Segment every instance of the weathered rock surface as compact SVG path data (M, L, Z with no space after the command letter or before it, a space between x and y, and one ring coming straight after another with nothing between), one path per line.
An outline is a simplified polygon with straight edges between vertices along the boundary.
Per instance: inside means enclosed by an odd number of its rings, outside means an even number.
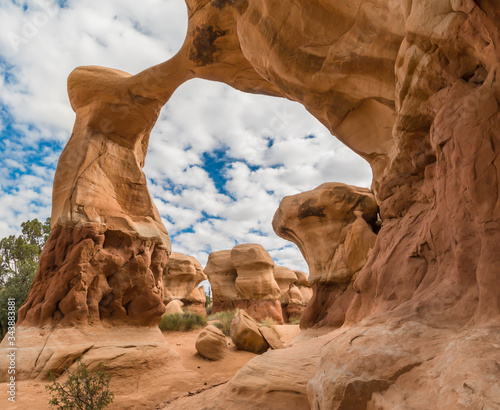
M304 272L296 271L292 271L291 269L281 266L275 266L273 274L280 288L281 294L281 303L283 315L283 319L287 322L291 319L293 320L300 318L307 304L312 296L312 291L308 282L307 276ZM300 280L298 276L295 272L299 272Z
M237 274L236 269L233 264L231 258L231 250L224 250L220 251L211 252L208 258L207 264L204 270L209 279L212 290L212 296L214 305L214 309L216 309L218 304L225 302L230 302L235 301L238 297L235 285Z
M196 349L200 355L208 359L213 360L219 360L225 357L228 349L226 338L222 331L216 327L211 325L207 325L201 332L197 340L195 345Z
M259 321L269 317L282 324L283 319L280 301L280 289L274 278L274 262L271 257L261 245L255 244L242 244L236 246L231 250L212 252L209 256L205 270L212 288L213 296L213 313L237 309L243 309L252 317Z
M190 27L195 38L203 24L217 27L220 34L210 61L199 62L203 67L197 75L229 83L237 88L280 95L300 102L339 138L369 162L375 175L372 186L383 222L372 251L363 268L353 275L349 268L323 271L326 265L309 266L314 290L309 324L338 326L321 348L321 367L308 384L308 404L313 408L434 408L453 409L498 408L498 341L500 314L500 239L499 182L500 156L499 15L499 3L493 0L433 1L388 0L323 2L299 0L286 5L279 0L211 3L202 0L190 3ZM259 408L265 408L272 392L281 391L274 375L281 371L277 353L295 356L288 349L269 353L250 363L233 381L219 391L211 407L245 408L245 398L252 397ZM332 255L307 252L314 240L297 238L308 260L333 261ZM252 378L247 372L258 361L264 378L247 388ZM323 210L303 203L312 221ZM339 266L352 249L345 247L334 262ZM291 396L280 401L284 408L292 408ZM247 80L237 74L247 67L251 66ZM252 69L268 83L255 82ZM339 244L340 229L332 242ZM344 207L349 202L334 201Z
M273 227L277 234L295 243L301 251L309 266L310 272L309 280L313 285L315 291L304 312L301 312L297 303L290 303L289 315L303 316L301 327L340 326L344 320L346 311L355 293L352 286L352 282L365 264L371 251L375 244L376 235L372 229L376 226L378 207L373 193L367 189L354 187L338 183L325 183L314 190L283 198L273 220Z
M22 380L31 379L48 380L47 372L51 371L58 376L71 367L75 360L81 357L87 365L93 366L100 362L107 363L112 376L124 377L137 382L144 377L148 379L164 369L162 361L172 362L172 366L177 367L174 363L176 354L167 343L158 327L151 328L145 327L132 327L122 326L118 328L90 327L57 328L53 330L49 329L28 328L21 326L16 329L16 345L19 353L16 357L16 380ZM6 354L0 357L0 365L3 370L8 368ZM8 377L7 371L0 374L0 381L5 382ZM7 344L5 339L1 344L2 352L7 348Z
M235 315L230 326L230 336L235 346L239 349L259 354L265 352L270 346L261 333L257 324L244 310L239 310Z
M198 285L207 278L200 263L193 257L179 253L174 252L170 255L168 263L163 272L164 296L164 302L166 305L173 300L178 300L182 301L186 309L197 312L202 314L206 314L205 305L206 297L203 288L198 288Z
M166 305L164 315L184 314L182 308L185 304L179 300L173 300Z
M37 275L25 303L20 310L18 324L27 327L59 326L111 325L157 325L164 311L162 273L168 259L168 251L163 245L135 237L119 231L108 231L104 225L97 226L91 224L84 227L71 227L57 226L52 232L42 254Z
M283 342L280 340L279 336L272 328L264 326L260 326L259 329L260 333L271 349L280 349L284 348Z
M178 85L193 76L222 82L244 91L280 96L302 103L330 131L369 162L375 175L372 186L383 222L371 254L359 272L329 270L324 278L310 271L315 293L311 323L339 326L332 334L286 349L272 351L251 362L228 385L185 400L187 408L265 408L271 402L275 408L387 408L399 407L458 409L498 408L498 361L500 306L500 236L499 173L500 165L499 4L492 0L376 0L370 1L266 0L230 1L188 0L188 33L183 47L173 59L134 76L115 70L90 67L76 69L69 78L69 96L77 116L73 136L61 156L54 183L53 230L28 300L20 315L20 327L47 325L81 325L97 321L115 326L156 324L164 310L161 277L169 250L168 238L149 196L142 170L149 134L161 108ZM316 256L306 251L312 238L302 243L308 262ZM346 246L335 262L339 264L350 250ZM320 210L307 205L312 221ZM328 301L324 312L318 298ZM328 316L335 310L340 312L335 319ZM192 402L204 399L202 407Z

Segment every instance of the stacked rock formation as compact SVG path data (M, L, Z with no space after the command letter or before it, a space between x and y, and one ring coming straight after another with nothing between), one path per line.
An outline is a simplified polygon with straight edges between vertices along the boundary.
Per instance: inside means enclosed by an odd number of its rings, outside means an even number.
M163 272L164 296L164 304L166 305L175 300L181 301L186 309L206 316L206 311L205 307L206 297L203 287L198 288L198 285L207 278L200 263L193 257L174 252L170 256L169 261Z
M230 310L238 308L247 311L249 315L257 320L262 320L269 317L281 323L283 319L280 301L281 291L274 278L273 272L274 268L274 262L271 257L261 245L255 244L242 244L236 246L231 250L212 252L209 256L205 271L211 284L213 297L213 313Z
M281 303L284 321L287 322L291 319L295 319L300 318L306 305L307 305L312 296L312 292L308 281L307 276L304 272L296 271L292 271L291 269L281 266L275 266L273 273L274 277L280 288L281 294L280 302Z
M365 264L375 244L376 235L373 230L377 222L378 205L372 192L367 189L354 187L338 183L325 183L314 190L282 199L273 221L273 227L277 234L295 243L301 251L309 266L310 274L309 280L313 286L313 296L301 320L302 327L338 327L344 323L346 311L355 294L353 284L358 274Z
M145 327L157 324L164 309L162 275L169 252L168 237L148 193L142 170L150 132L163 105L180 84L193 76L223 82L243 91L279 96L299 102L345 144L371 163L374 177L372 186L383 223L368 261L354 277L346 270L339 276L329 268L326 278L336 286L350 279L354 293L337 320L317 308L310 321L343 327L311 342L269 353L252 361L227 384L173 405L176 409L205 407L241 409L262 407L272 401L276 409L309 406L313 408L498 408L500 324L500 182L500 54L499 3L494 0L344 0L336 1L300 0L232 1L188 0L188 33L180 51L173 59L134 76L115 70L92 67L75 69L68 80L70 100L76 114L74 133L60 158L55 178L51 236L41 258L39 271L19 319L19 335L31 327L101 324L117 327L136 325ZM46 371L63 362L49 358L54 349L44 335L30 340L34 358L19 366L36 366ZM311 269L318 293L332 294ZM302 244L309 261L317 257L307 251L307 241ZM68 360L82 352L64 353Z

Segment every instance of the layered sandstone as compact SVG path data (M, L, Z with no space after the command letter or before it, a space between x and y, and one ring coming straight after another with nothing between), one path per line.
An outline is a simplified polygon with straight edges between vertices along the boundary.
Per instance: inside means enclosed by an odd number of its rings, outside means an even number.
M314 190L287 197L282 200L273 220L273 228L278 235L295 243L302 253L309 267L310 274L308 281L313 285L314 293L300 323L303 328L328 326L333 327L341 325L344 320L346 311L355 293L353 283L361 269L365 264L375 243L376 235L378 208L374 195L370 190L337 183L325 183Z
M312 296L312 292L305 272L295 271L283 266L275 266L273 273L274 277L280 288L281 294L281 302L284 319L287 323L290 319L294 320L299 319Z
M243 244L235 246L232 250L217 251L210 253L205 270L212 288L213 298L213 313L239 308L245 310L250 316L259 321L269 317L281 323L283 322L280 300L281 292L273 274L274 270L274 262L269 254L260 244Z
M192 311L205 315L206 313L205 307L206 297L203 287L198 288L199 284L207 278L200 263L193 257L179 253L173 252L170 256L166 267L163 272L164 296L164 304L167 305L173 300L177 300L181 301L186 309Z
M360 1L276 0L219 1L188 0L188 31L184 45L173 59L134 76L119 71L94 67L77 69L69 78L69 96L76 113L75 131L60 159L54 183L53 230L28 300L20 315L20 327L90 323L94 317L113 326L154 324L161 315L163 303L161 276L169 249L167 236L149 196L142 172L149 134L161 107L179 84L193 76L223 82L243 91L280 96L302 103L331 132L370 163L374 176L372 187L383 223L369 258L357 274L328 272L324 283L316 276L315 292L325 300L349 278L353 292L351 300L332 304L327 313L313 308L313 323L338 308L342 314L326 322L339 328L324 336L261 356L242 369L231 383L187 399L186 406L176 403L174 408L268 408L271 402L276 408L388 408L394 407L460 409L499 407L498 358L500 307L500 237L499 172L500 166L499 5L495 0L437 0L433 1L387 0Z
M379 206L382 225L369 258L356 275L345 269L325 272L325 282L311 269L317 300L332 301L325 313L317 302L312 323L321 324L321 318L338 329L315 341L320 346L298 347L266 354L250 363L226 386L176 405L177 409L192 407L197 399L211 404L207 408L247 408L246 397L259 407L290 408L300 402L304 408L430 408L463 409L499 406L498 340L500 313L499 190L500 148L499 23L500 10L496 0L426 1L393 0L320 2L300 0L285 4L281 1L210 2L190 0L190 31L204 25L217 27L219 35L210 61L201 62L200 76L225 82L243 90L246 84L254 91L279 94L300 102L334 134L369 162L374 172L372 188ZM313 360L294 389L299 358L319 353L321 360ZM252 74L247 82L239 68L247 68L247 62L269 84L256 89ZM352 286L348 300L342 301L342 286ZM287 378L284 363L293 363L294 372ZM343 313L333 320L327 319L336 308ZM307 259L316 259L314 251Z

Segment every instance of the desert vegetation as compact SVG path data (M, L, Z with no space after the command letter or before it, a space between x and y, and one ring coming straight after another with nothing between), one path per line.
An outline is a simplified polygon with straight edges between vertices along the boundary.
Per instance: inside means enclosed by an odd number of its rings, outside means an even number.
M189 331L198 328L206 326L208 320L203 316L194 312L185 312L181 314L177 313L163 316L159 326L162 331Z

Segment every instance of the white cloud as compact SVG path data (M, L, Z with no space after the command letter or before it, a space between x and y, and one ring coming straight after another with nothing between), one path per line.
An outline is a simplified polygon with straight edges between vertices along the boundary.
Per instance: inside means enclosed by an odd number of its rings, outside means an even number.
M172 239L174 250L195 256L203 265L210 251L231 248L238 243L256 242L263 245L279 263L295 269L307 270L306 264L295 246L276 236L271 227L272 218L282 197L314 188L327 180L366 186L370 184L371 175L368 165L339 142L299 104L281 99L241 93L223 84L194 79L179 88L165 107L152 133L145 171L150 181L150 191ZM67 1L63 9L58 9L54 0L0 1L0 83L0 124L2 157L0 161L0 237L19 231L20 222L33 217L44 218L50 214L51 185L58 154L71 134L74 118L66 93L66 77L78 65L102 65L134 73L170 58L182 45L187 25L186 8L182 0L107 0ZM204 163L205 156L215 150L226 153L222 158L215 157L219 180L213 180ZM12 45L12 34L21 38L17 48ZM30 24L35 26L32 35L26 35ZM40 1L49 4L48 9L40 6ZM7 132L8 123L16 133ZM43 12L48 17L44 23Z

